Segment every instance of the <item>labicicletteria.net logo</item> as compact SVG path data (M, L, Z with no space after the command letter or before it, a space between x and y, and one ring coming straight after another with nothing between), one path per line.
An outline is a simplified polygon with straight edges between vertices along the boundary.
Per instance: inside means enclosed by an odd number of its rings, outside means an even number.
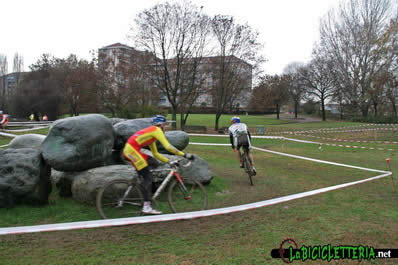
M315 260L319 260L328 261L346 259L356 260L360 261L365 260L369 260L383 258L398 258L398 249L376 249L372 246L368 246L356 245L358 246L344 245L334 246L330 244L324 245L307 246L305 245L299 247L296 241L292 238L288 238L283 240L278 249L272 249L271 254L272 258L280 258L287 263L291 263L296 260L300 261Z

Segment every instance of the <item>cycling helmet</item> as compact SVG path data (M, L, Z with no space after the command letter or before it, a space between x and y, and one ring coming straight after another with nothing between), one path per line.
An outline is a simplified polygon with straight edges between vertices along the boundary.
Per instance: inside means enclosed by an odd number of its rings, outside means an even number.
M157 116L153 116L151 120L151 124L154 125L158 125L166 123L166 118L164 116L160 115L155 115Z
M231 123L240 123L240 118L238 117L232 117L231 119Z

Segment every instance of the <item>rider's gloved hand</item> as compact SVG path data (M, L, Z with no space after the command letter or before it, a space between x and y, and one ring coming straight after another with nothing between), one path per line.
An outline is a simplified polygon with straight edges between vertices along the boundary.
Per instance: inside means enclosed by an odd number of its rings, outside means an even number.
M192 154L186 153L184 154L184 158L185 158L189 160L194 160L194 156Z
M178 160L172 160L174 161L169 161L169 165L171 166L175 166L173 165L178 166L179 166Z

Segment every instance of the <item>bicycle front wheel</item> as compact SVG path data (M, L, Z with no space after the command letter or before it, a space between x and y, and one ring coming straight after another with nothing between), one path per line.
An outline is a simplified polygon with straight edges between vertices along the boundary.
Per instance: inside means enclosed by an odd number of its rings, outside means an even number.
M105 185L103 188L101 188L97 194L96 203L97 210L101 217L105 219L110 218L119 218L132 217L141 215L141 211L143 203L143 197L139 185L127 180L113 180Z
M175 180L171 183L168 191L168 202L171 209L175 213L196 211L203 210L207 209L208 203L207 194L205 189L203 185L190 177L182 176L183 184Z

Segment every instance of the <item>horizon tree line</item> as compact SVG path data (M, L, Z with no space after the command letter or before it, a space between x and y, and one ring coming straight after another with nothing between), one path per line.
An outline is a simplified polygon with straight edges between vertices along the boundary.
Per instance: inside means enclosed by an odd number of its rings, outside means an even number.
M326 120L325 104L331 102L339 105L340 117L361 116L366 119L372 110L375 117L386 114L397 119L398 87L398 4L388 0L347 0L341 2L338 8L332 9L320 20L320 39L314 46L310 63L290 63L285 69L283 75L267 76L262 78L260 83L254 90L252 102L253 109L257 111L260 107L257 99L261 93L268 95L276 79L279 79L280 87L285 92L274 93L266 97L269 103L278 102L274 109L280 108L280 102L286 103L290 101L294 106L295 117L297 118L298 106L305 100L319 102L321 111L322 119Z

